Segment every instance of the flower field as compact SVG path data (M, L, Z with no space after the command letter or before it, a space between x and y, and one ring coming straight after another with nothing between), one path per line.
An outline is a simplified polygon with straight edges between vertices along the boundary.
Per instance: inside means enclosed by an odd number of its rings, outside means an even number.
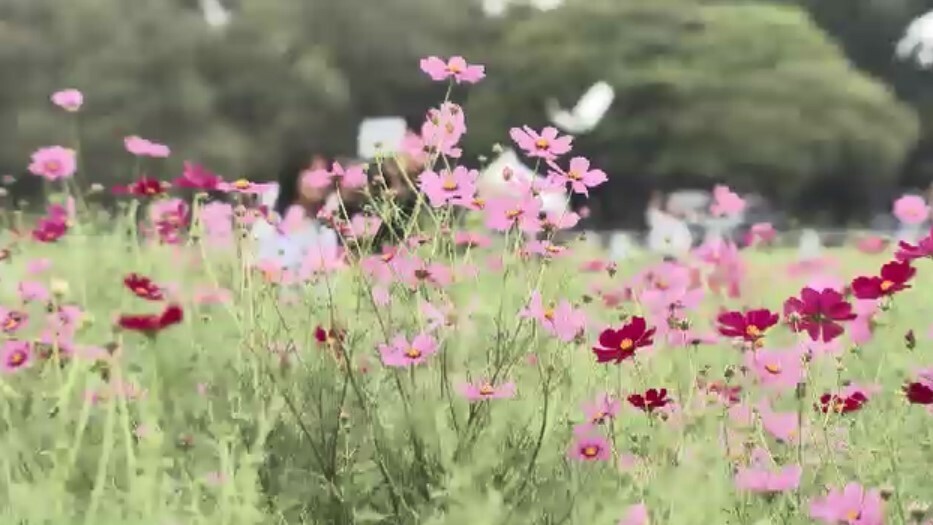
M115 191L124 202L112 220L100 221L91 192L78 191L79 144L41 148L28 167L60 196L34 225L5 210L0 256L0 523L45 524L542 524L696 525L701 524L931 524L927 503L933 502L933 361L929 290L933 283L933 236L870 254L848 247L805 262L759 238L742 247L716 240L675 259L648 257L612 262L585 242L555 236L581 219L575 212L541 213L540 193L560 187L586 196L610 176L572 152L572 138L552 129L514 128L510 136L542 176L540 180L512 180L516 193L485 199L477 196L477 174L456 148L467 122L459 106L448 100L430 112L414 148L425 167L405 177L417 191L416 215L399 240L374 248L371 238L393 213L391 193L352 217L343 205L317 216L343 239L339 249L309 249L293 267L261 254L249 229L267 218L285 235L302 226L300 211L277 217L251 202L261 182L227 181L192 163L171 185L143 176ZM373 182L361 167L333 165L307 172L308 185L337 187L337 197ZM431 58L421 68L434 81L449 82L453 93L485 76L480 66ZM126 152L148 167L171 155L170 147L139 137L126 138ZM739 195L717 188L716 214L734 213L744 205ZM52 97L66 119L82 107L80 93L64 92ZM909 203L910 213L926 218L925 203ZM471 216L483 226L467 228Z

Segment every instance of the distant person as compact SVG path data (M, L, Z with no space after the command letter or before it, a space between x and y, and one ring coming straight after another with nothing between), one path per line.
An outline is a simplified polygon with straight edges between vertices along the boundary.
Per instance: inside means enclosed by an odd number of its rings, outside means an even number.
M281 224L273 225L261 219L254 226L253 233L259 243L259 259L264 260L272 259L279 262L283 268L289 269L297 267L310 249L332 250L338 246L338 237L335 231L323 224L316 218L332 189L312 186L303 182L303 175L313 168L321 167L321 160L310 161L306 158L304 162L287 163L280 173L274 201L274 209ZM294 218L299 211L303 217L299 223L286 222L286 218Z

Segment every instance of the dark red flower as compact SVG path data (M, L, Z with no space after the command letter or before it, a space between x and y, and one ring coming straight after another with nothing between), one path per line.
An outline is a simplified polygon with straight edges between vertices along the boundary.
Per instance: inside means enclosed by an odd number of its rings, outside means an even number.
M933 258L933 228L930 233L915 245L904 241L900 241L899 248L895 254L895 258L900 261L909 262L917 259L928 258Z
M132 293L138 297L152 301L159 301L163 299L164 295L162 289L158 286L149 278L135 273L131 273L124 278L124 284Z
M39 219L36 226L32 231L32 235L34 239L40 242L47 243L55 242L64 236L68 230L67 220L57 216Z
M760 343L766 331L777 324L779 320L779 315L767 309L758 309L745 312L731 311L720 314L717 319L719 325L718 329L719 333L727 337L740 338L752 343Z
M648 329L645 319L641 317L633 317L630 322L618 330L609 328L600 333L598 342L600 346L592 348L599 363L615 362L620 364L623 360L633 357L638 348L650 346L653 342L653 335L657 332L655 328Z
M170 326L180 323L183 319L183 311L180 306L173 304L168 306L159 314L121 315L118 320L118 325L122 328L127 330L140 332L150 337L154 337L160 331Z
M824 413L832 412L842 414L853 412L861 409L869 399L860 391L856 391L848 395L824 393L820 398L819 403L815 408Z
M634 394L627 397L628 402L634 407L646 412L650 413L657 409L662 408L670 403L671 399L667 397L667 390L663 388L659 389L651 388L644 392L644 394Z
M828 288L820 292L808 287L801 290L801 297L791 297L785 302L784 309L785 318L793 331L797 332L806 331L813 341L829 342L841 335L845 330L839 322L855 319L856 315L852 310L852 306L839 292Z
M860 299L877 299L884 296L890 296L900 291L910 288L908 281L913 278L916 273L916 269L912 267L910 261L892 261L882 266L879 276L863 276L855 278L852 282L852 290L855 296Z
M184 164L184 170L182 176L172 181L176 187L207 191L214 191L222 181L222 178L214 174L199 164L192 163L186 161Z
M903 390L909 402L913 404L926 405L933 405L933 385L923 382L910 382L904 386Z
M169 184L146 176L143 176L136 181L126 186L118 185L112 188L113 193L119 195L130 195L140 197L153 197L164 194L169 187Z
M315 340L321 345L333 345L343 341L345 334L345 330L333 328L327 329L321 326L316 326L314 334Z

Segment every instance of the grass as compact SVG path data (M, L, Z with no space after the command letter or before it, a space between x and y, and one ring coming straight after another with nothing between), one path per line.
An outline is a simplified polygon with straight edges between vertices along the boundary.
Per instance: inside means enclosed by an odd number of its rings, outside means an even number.
M633 504L645 503L653 524L809 524L808 502L853 480L867 487L885 487L887 523L909 523L911 503L933 498L928 472L933 434L929 412L905 402L899 388L917 367L933 364L926 335L932 270L922 263L914 288L896 297L891 310L879 314L872 342L856 349L846 341L839 356L819 356L809 363L802 386L778 392L757 385L753 373L742 373L743 355L729 341L677 348L658 340L652 349L620 365L597 364L591 349L601 329L644 311L636 301L607 307L593 286L621 288L638 272L658 263L650 259L621 262L616 274L580 272L580 261L598 255L577 244L566 257L551 261L521 257L510 239L486 249L454 250L444 234L432 235L416 253L451 266L456 279L449 287L394 285L388 306L374 305L371 282L355 263L291 290L270 284L253 267L245 240L220 249L204 239L175 246L133 244L114 234L89 236L73 231L54 244L20 241L9 260L0 264L0 305L29 313L29 323L10 338L37 339L49 325L47 309L76 304L84 312L73 340L54 345L52 356L0 377L0 523L21 524L415 524L616 524ZM768 307L779 312L785 299L798 293L806 278L786 275L793 253L749 250L743 256L748 269L741 298L723 298L707 290L701 305L687 315L694 329L709 331L719 308ZM782 444L756 420L744 428L695 384L703 378L743 385L742 402L750 406L766 398L777 411L797 414L804 439ZM156 312L162 307L134 296L121 282L130 271L149 276L185 308L185 320L151 338L114 328L115 315ZM382 366L377 347L398 335L430 331L421 302L452 306L451 322L433 330L440 350L420 365L405 370ZM732 477L754 447L767 449L778 464L801 464L804 472L799 489L767 496L738 491ZM581 406L605 392L624 399L619 416L598 431L612 442L610 461L580 461L568 458L576 425L585 422ZM567 344L545 333L538 322L518 317L534 289L548 302L566 298L588 315L586 334ZM848 382L881 385L862 410L847 415L824 414L811 408L821 395ZM461 383L481 378L515 382L516 397L471 403L458 391ZM649 416L624 404L625 396L652 387L666 387L678 408ZM848 250L831 251L840 266L823 271L846 278L875 271L885 259ZM52 291L49 301L21 304L17 286L23 281L40 283ZM791 348L800 337L781 326L768 335L768 348ZM215 305L196 301L200 288L229 290L230 300ZM338 326L346 332L342 343L319 343L314 330ZM50 259L51 267L35 275L26 271L31 261ZM913 351L902 343L909 328L921 341ZM503 265L489 264L490 257L502 257Z

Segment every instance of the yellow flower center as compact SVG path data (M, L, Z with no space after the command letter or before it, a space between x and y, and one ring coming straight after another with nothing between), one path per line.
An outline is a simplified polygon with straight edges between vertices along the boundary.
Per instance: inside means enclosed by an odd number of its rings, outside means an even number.
M151 292L150 291L149 289L143 286L139 286L134 289L134 291L139 295L147 295Z
M555 318L555 313L554 309L550 308L544 311L543 317L549 321L553 321Z
M56 160L52 159L53 160L47 160L44 164L45 171L52 173L55 173L61 170L62 166L60 162Z
M632 349L634 345L634 343L631 338L626 338L621 341L619 347L621 350L626 351Z
M421 357L422 356L422 352L416 348L412 347L408 349L405 352L406 357L410 358L411 359L416 359Z
M761 337L762 333L760 329L757 326L753 325L749 325L746 329L746 334L751 337L756 338Z
M454 64L451 64L447 66L447 71L452 74L457 74L462 73L462 69L458 65Z
M479 393L484 396L489 396L495 393L495 389L488 383L486 383L481 386L479 390Z
M445 191L454 191L458 189L458 185L456 181L452 179L448 178L443 182L442 187Z
M245 179L239 179L233 183L233 186L238 189L246 189L250 187L251 186L251 182Z
M597 456L600 450L598 446L590 445L583 448L581 452L584 457L589 458L593 458Z
M12 331L16 329L19 325L20 321L17 317L13 315L9 315L6 319L2 328L6 331Z
M770 363L764 367L769 373L774 374L779 374L782 370L780 366L776 364Z
M858 510L849 510L845 515L846 519L851 522L853 522L857 520L861 517L861 512Z
M575 170L572 170L568 171L567 175L569 179L577 181L582 180L582 174Z
M381 260L386 263L390 262L394 257L394 253L386 253L381 256Z
M14 367L20 366L25 362L27 358L27 353L21 350L17 350L11 355L8 360L8 365Z
M521 210L510 210L506 213L506 217L511 220L513 220L517 218L522 214Z
M479 209L483 209L485 206L485 199L479 198L473 198L472 203L475 207Z
M540 138L535 141L535 147L539 150L543 150L548 149L549 145L549 141L544 138Z
M893 281L887 280L883 280L881 284L880 285L880 289L885 292L891 289L894 285Z
M545 249L548 252L553 254L560 253L563 249L559 246L551 244L548 244Z

